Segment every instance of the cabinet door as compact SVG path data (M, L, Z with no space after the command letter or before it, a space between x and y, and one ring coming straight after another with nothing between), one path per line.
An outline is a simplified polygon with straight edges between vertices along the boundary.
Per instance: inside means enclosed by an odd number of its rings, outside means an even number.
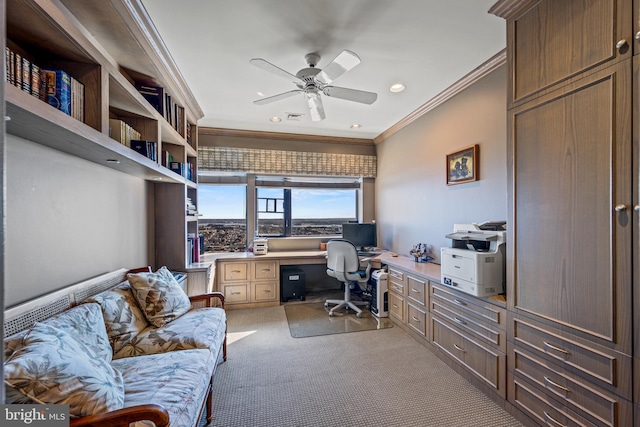
M627 354L631 352L631 199L631 61L627 60L595 73L510 111L510 140L508 148L509 178L512 187L508 222L514 225L508 251L512 256L508 270L508 304L519 312L535 315L569 328L575 333Z
M512 83L509 88L509 98L511 105L539 91L603 64L631 57L633 39L632 4L632 0L591 0L587 2L580 0L543 0L524 13L508 21L509 52ZM622 42L620 49L615 46Z

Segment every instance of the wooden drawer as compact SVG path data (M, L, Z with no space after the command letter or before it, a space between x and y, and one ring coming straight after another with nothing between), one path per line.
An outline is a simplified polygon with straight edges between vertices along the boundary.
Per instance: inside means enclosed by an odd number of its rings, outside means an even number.
M486 341L491 345L498 347L503 352L507 352L506 330L499 328L497 324L484 320L479 320L480 318L471 314L469 311L458 305L449 303L445 300L439 299L432 299L430 306L430 311L433 315L438 316L456 324L459 328L475 337Z
M402 322L404 322L404 298L395 294L396 293L390 292L388 295L389 307L389 311L390 315L395 317Z
M406 281L407 297L417 303L426 308L427 302L428 283L426 280L411 276L407 274Z
M569 372L576 373L582 377L628 400L632 400L632 380L629 374L632 369L632 362L631 357L594 344L580 338L563 333L551 327L529 319L515 317L511 323L513 340L517 348L527 351L538 359L552 361Z
M277 261L273 260L270 261L267 260L263 261L252 261L253 271L253 275L252 273L253 280L277 280L278 276L278 265Z
M406 276L404 272L391 267L389 267L388 277L389 281L389 290L403 296L405 295L406 281Z
M224 284L222 291L225 295L225 304L231 304L248 303L249 301L248 283L238 283L236 284Z
M506 309L477 298L464 294L458 291L447 288L441 285L432 283L430 288L431 290L431 300L432 306L434 301L445 301L458 307L461 313L464 312L466 316L472 316L479 320L489 322L494 324L501 329L506 329Z
M249 262L236 262L230 263L226 262L222 264L222 282L235 281L244 281L249 280Z
M541 391L524 381L519 379L515 379L513 384L510 388L510 402L541 425L559 427L563 426L572 427L598 427L598 425L589 421L565 407L561 405Z
M548 396L552 397L568 408L599 425L608 426L624 426L632 424L632 404L611 392L594 386L576 374L572 374L561 367L526 350L510 344L509 349L509 370L514 373L515 378L522 378Z
M278 286L277 282L270 282L266 282L254 283L253 286L254 293L253 297L253 301L258 302L276 301L280 299L277 293Z
M494 389L502 398L506 398L506 359L505 354L489 346L485 346L475 341L464 336L454 327L432 315L430 324L431 330L431 342L451 357L465 366L471 373L482 381L486 385Z
M427 335L427 316L425 311L419 307L417 307L410 303L407 303L407 323L409 327L424 337L428 336Z

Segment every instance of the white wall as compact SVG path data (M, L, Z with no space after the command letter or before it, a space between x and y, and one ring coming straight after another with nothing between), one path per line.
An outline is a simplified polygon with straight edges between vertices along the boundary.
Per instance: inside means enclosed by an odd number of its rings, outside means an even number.
M10 306L42 294L115 269L144 266L152 259L153 234L149 229L149 214L152 210L152 186L144 181L68 155L11 135L7 135L7 222L5 272L5 307Z
M445 238L445 234L452 232L454 223L481 222L487 220L506 220L506 67L502 66L467 89L386 139L377 146L378 166L378 175L376 179L376 215L379 237L378 245L403 255L407 255L412 246L418 243L426 243L433 246L432 254L439 262L441 246L450 246L451 241ZM445 176L446 155L475 144L480 145L480 181L447 187Z

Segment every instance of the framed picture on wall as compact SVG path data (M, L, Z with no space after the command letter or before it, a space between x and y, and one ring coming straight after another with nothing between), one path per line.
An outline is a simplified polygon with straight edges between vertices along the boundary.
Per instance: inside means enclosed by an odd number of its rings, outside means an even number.
M476 181L479 179L479 145L475 145L447 155L446 158L446 179L447 185L452 185Z

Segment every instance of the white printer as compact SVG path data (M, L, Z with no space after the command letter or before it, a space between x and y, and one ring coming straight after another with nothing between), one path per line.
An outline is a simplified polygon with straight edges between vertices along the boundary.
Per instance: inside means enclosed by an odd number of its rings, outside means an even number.
M446 234L447 238L452 239L451 247L441 247L441 283L475 296L483 297L505 293L506 274L505 263L506 235L506 221L492 221L479 224L454 224L454 233Z
M256 237L253 242L253 253L256 255L266 255L268 252L268 239L264 238L260 238Z

